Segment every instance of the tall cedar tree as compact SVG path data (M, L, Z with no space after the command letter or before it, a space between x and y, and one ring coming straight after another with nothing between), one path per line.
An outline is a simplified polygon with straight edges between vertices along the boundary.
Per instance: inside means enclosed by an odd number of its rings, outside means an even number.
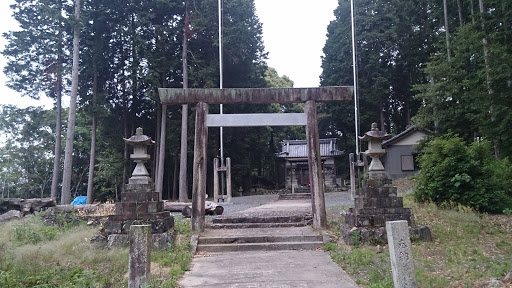
M372 122L379 122L381 129L394 133L402 132L410 123L410 118L416 113L420 102L413 98L414 92L413 85L427 81L421 68L428 60L428 56L434 51L431 21L429 17L429 4L420 0L408 1L398 0L376 1L365 0L355 2L356 37L360 123L361 130L368 129ZM350 1L342 0L335 12L336 19L329 24L327 31L327 40L323 50L321 82L321 86L344 85L353 85L351 29L350 20ZM342 150L354 151L354 112L351 106L345 104L320 106L320 118L319 123L322 134L334 137L341 137Z
M70 101L67 128L66 144L64 158L64 163L61 198L61 204L66 205L71 203L71 180L72 174L73 152L73 145L75 125L78 90L79 59L80 47L79 43L80 41L80 0L75 0L75 11L74 15L75 19L73 30L73 51L72 78Z
M451 35L452 61L447 63L445 51L440 51L432 57L425 69L429 76L436 80L432 85L417 85L418 94L417 98L422 100L424 104L414 119L418 125L429 128L433 126L434 120L439 122L438 133L442 134L450 131L457 134L467 141L482 137L494 143L496 151L500 152L501 157L512 157L512 137L509 136L508 129L512 123L511 115L512 111L511 95L512 91L512 50L509 44L512 37L511 13L512 5L509 1L485 1L484 13L463 13L463 19L469 19ZM467 2L464 11L479 11L479 7L469 7ZM484 38L487 44L482 44ZM434 117L434 107L436 112Z
M64 5L64 0L16 0L16 4L10 5L13 12L13 18L19 22L20 31L11 31L2 35L7 39L8 43L2 53L8 60L7 64L3 69L8 79L7 86L23 95L36 99L42 94L55 100L56 117L54 148L54 161L51 191L51 197L56 199L59 180L59 174L61 167L61 133L62 129L61 112L61 98L64 87L63 83L64 69L68 59L65 54L65 42L71 33L67 20L63 17Z

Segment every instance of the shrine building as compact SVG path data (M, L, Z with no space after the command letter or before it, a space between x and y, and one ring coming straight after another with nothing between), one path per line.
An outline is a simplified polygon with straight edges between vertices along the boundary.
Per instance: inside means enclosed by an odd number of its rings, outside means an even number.
M297 189L308 189L309 185L308 152L306 140L285 140L281 142L282 146L281 152L277 153L276 156L284 161L285 173L285 187L293 191ZM338 186L336 172L335 159L339 158L344 155L344 151L337 150L336 138L329 138L327 139L320 139L320 155L325 188L334 188Z

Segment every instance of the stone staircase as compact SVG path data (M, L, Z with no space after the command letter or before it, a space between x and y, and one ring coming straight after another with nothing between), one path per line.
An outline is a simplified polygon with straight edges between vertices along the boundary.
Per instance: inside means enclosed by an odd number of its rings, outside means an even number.
M309 227L288 227L286 228L248 228L244 229L224 230L228 233L213 233L199 236L197 244L197 252L229 252L252 251L266 251L289 250L314 250L323 247L323 235L316 233ZM222 230L215 230L218 232Z
M212 219L212 223L208 228L215 229L235 229L258 228L266 228L289 227L300 227L308 225L312 220L310 215L294 215L292 216L272 216L268 217L250 216L232 217L220 218L216 218Z
M312 224L311 207L311 200L303 199L293 201L277 201L232 214L213 218L207 227L206 231L198 236L196 248L197 252L224 252L247 251L305 250L313 250L321 248L324 242L324 235L308 226Z

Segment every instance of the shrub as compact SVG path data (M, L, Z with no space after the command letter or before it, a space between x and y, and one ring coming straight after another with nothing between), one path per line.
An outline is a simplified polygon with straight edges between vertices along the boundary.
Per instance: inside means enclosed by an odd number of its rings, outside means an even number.
M492 149L490 143L486 141L476 142L468 145L460 138L453 135L448 135L436 138L425 145L424 152L419 158L420 173L418 175L418 185L414 194L417 201L424 202L433 202L437 204L453 203L471 207L481 212L501 213L506 209L512 207L512 168L508 159L496 159L492 153Z

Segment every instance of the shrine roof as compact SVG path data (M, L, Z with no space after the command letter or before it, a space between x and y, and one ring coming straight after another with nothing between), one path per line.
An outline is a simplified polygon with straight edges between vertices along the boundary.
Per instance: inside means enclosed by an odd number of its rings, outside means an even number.
M282 146L282 151L276 154L276 157L289 159L290 158L308 158L308 153L307 144L306 140L285 140L281 142ZM336 157L344 155L344 151L337 150L336 138L329 138L325 139L320 139L320 157L325 158L332 157Z

